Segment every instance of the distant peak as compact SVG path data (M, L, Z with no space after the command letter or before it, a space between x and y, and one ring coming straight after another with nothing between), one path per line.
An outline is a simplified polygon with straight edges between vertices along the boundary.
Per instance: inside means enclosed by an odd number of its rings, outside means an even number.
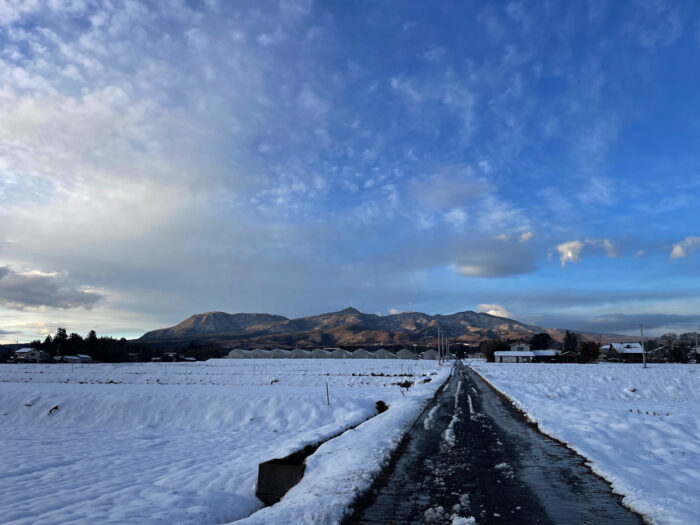
M360 311L353 307L348 307L338 312L339 313L353 314L357 314L361 313Z

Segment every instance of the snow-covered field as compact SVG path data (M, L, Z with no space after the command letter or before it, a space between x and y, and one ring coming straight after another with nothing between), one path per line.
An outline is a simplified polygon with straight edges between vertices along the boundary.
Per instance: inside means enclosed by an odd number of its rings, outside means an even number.
M623 503L659 524L700 524L700 365L650 365L646 370L640 365L618 364L571 365L482 363L471 361L471 366L491 384L510 398L547 434L563 442L588 459L594 471L612 483L614 492L624 495Z
M0 365L0 520L4 523L227 523L250 515L263 507L254 494L258 464L327 438L376 414L375 402L383 399L389 410L321 446L308 460L304 479L278 504L256 513L245 521L252 523L293 522L336 522L358 492L366 489L406 429L450 372L433 361L365 360L218 360L197 363L153 363L62 365ZM416 385L407 390L393 384L408 378L394 375L412 371ZM330 407L326 401L326 382L330 393Z

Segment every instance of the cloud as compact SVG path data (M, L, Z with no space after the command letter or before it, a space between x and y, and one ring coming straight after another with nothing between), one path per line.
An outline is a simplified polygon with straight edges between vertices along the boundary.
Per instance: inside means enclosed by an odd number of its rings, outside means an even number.
M390 308L389 311L389 315L395 315L403 313L405 311L394 308Z
M533 238L534 234L533 232L527 231L529 232L525 232L520 235L519 240L521 243L526 242Z
M674 260L687 257L695 251L700 245L700 237L694 236L688 236L682 241L675 243L669 256L670 260Z
M495 316L513 319L513 314L504 307L497 304L479 304L477 307L480 312L484 312Z
M619 253L616 247L611 240L607 239L603 239L602 242L603 247L608 257L615 258L619 257Z
M49 307L67 309L72 309L81 307L90 308L104 298L104 294L100 291L83 286L76 287L68 281L67 276L55 272L47 273L36 270L17 272L6 266L0 268L0 304L6 308L20 310L32 307Z
M578 240L574 240L559 244L556 248L560 255L561 266L564 268L567 262L574 263L581 261L581 253L585 244Z
M585 241L575 240L559 244L556 248L560 255L561 266L565 267L567 263L576 263L580 261L582 257L582 253L585 246L593 246L603 250L608 257L615 258L620 255L614 243L609 239L586 239Z
M465 246L464 253L457 257L455 265L459 274L468 277L501 277L518 275L533 272L536 268L534 254L522 244L510 241L494 239L472 240Z
M700 323L700 316L694 315L656 313L641 313L637 314L617 313L611 313L597 316L586 317L571 315L559 316L555 315L539 317L537 322L551 328L571 329L595 333L630 333L636 336L640 336L640 325L644 326L645 334L652 335L672 331L680 332L695 331Z
M468 216L464 210L460 208L455 208L444 214L445 220L450 223L453 227L457 228L463 226L467 222Z

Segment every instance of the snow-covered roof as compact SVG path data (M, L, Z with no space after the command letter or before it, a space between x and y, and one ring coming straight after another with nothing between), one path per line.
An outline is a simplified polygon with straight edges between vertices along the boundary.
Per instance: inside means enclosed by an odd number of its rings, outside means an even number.
M640 343L611 343L610 347L611 346L616 352L624 354L639 354L644 353Z
M539 356L543 357L548 356L554 356L558 355L561 351L554 349L547 349L545 350L533 350L532 352L535 356Z
M511 351L496 351L493 355L500 356L508 356L529 357L534 357L536 354L532 351L515 351L509 350Z

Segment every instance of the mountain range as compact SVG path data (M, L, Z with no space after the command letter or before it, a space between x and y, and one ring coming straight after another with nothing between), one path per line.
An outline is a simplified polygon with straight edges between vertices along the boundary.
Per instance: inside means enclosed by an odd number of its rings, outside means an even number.
M155 343L211 343L226 346L255 346L274 345L282 347L305 346L355 346L421 344L435 344L439 327L452 342L475 343L485 340L498 338L515 339L519 338L528 339L537 333L546 332L555 340L563 339L563 332L523 323L515 320L479 312L467 311L446 315L430 315L418 312L406 312L383 316L363 313L353 307L338 311L314 316L290 319L283 316L261 313L241 313L209 312L194 315L174 326L151 331L143 335L139 340Z

